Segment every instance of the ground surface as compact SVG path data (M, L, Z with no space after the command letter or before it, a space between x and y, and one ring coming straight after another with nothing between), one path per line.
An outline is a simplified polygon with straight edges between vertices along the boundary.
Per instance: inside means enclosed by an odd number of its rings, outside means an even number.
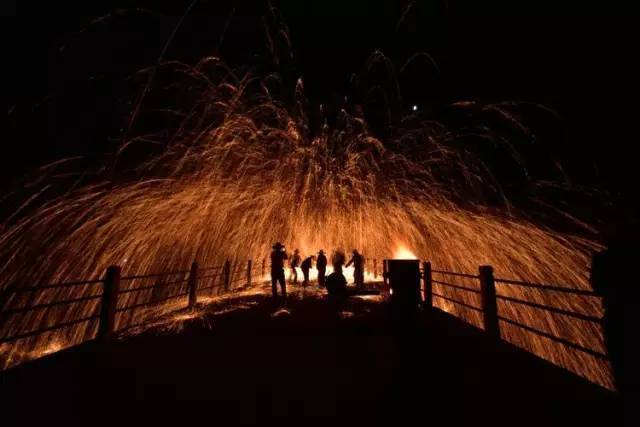
M352 297L345 308L337 311L314 292L311 295L291 295L286 311L278 311L265 295L242 296L200 308L205 316L193 318L189 312L180 313L181 319L105 345L87 344L26 364L3 374L2 382L4 410L17 417L16 425L33 425L37 419L48 423L125 425L134 420L148 424L192 421L207 425L247 424L396 425L591 425L616 425L617 400L615 395L506 344L491 342L479 331L439 311L418 314L414 323L397 322L386 304ZM175 400L203 400L202 404L186 407Z

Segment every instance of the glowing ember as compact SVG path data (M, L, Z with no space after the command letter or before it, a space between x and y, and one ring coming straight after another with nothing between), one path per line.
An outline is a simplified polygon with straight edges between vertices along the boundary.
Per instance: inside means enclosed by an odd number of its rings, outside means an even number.
M273 313L272 312L271 317L277 317L290 316L291 314L289 310L285 308L280 308L282 309L279 309Z
M58 352L64 348L64 345L58 342L54 342L50 344L44 349L43 350L41 354L46 355Z

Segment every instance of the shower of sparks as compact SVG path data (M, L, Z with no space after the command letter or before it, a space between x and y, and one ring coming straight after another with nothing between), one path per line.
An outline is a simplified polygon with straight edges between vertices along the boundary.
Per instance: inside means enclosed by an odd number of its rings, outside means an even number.
M314 134L306 118L303 83L299 81L293 106L274 98L274 79L238 78L217 58L206 58L194 67L176 63L164 64L158 69L159 78L170 76L166 90L170 99L182 99L182 105L161 109L170 115L174 128L132 139L121 147L118 154L125 159L130 148L147 143L164 149L136 170L136 178L116 181L107 179L73 189L52 200L39 202L46 191L29 199L19 214L0 228L0 277L2 287L101 278L107 265L121 264L124 276L187 270L194 259L203 267L222 265L227 258L242 263L266 259L274 241L283 241L290 252L297 247L303 256L340 249L347 253L356 248L367 258L367 279L373 280L372 261L393 257L428 260L439 270L476 273L479 265L493 265L497 277L589 288L588 269L592 252L600 246L583 238L558 233L528 221L515 209L487 208L486 194L504 196L485 163L455 142L468 131L496 144L505 142L487 125L468 130L454 130L432 120L410 128L396 128L384 141L373 136L364 120L343 111L334 126L326 123ZM612 387L607 363L549 343L546 339L503 325L504 337L603 386ZM560 336L570 336L586 346L603 351L600 328L528 308L501 302L501 314ZM1 326L0 336L42 327L50 322L97 314L100 300L93 300L12 317ZM1 346L2 352L39 351L44 354L53 342L76 343L95 335L95 323L87 322L59 331ZM597 316L602 315L599 301L558 294L542 294L509 287L504 293ZM35 305L57 299L95 295L95 286L78 286L32 294L26 303ZM508 106L458 103L454 107L472 114L479 109L498 113L506 126L522 130ZM120 295L121 305L132 305L158 297L153 291ZM461 308L435 297L435 305L478 323L478 319ZM125 321L119 316L120 327L158 315L154 312L137 311ZM5 308L25 303L16 297L5 302ZM130 287L143 286L142 280L128 283ZM50 175L58 164L42 171Z

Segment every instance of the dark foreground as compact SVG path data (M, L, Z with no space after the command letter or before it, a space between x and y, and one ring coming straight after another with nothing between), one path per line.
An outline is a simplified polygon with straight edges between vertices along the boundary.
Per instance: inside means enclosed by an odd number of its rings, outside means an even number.
M522 426L619 425L616 395L506 344L493 343L475 329L443 313L420 314L417 322L410 327L393 323L387 305L352 298L343 316L337 316L324 299L291 297L288 312L275 315L271 301L263 296L244 296L223 305L237 309L220 314L221 304L211 304L204 318L194 318L172 325L173 332L157 328L106 345L88 344L26 364L2 374L2 421L16 417L8 425L32 425L39 421L54 425L106 425L198 423L204 425L250 424L343 425L489 425ZM195 399L204 401L194 406L175 401Z

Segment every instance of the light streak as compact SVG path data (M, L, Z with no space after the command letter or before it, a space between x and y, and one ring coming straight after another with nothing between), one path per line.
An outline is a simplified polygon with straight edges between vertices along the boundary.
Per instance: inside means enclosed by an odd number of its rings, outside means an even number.
M225 261L267 258L273 241L284 241L288 249L299 248L304 256L340 248L348 252L355 247L368 259L368 278L372 281L371 262L393 256L394 247L400 249L396 256L429 260L436 269L476 274L479 264L493 265L497 276L533 282L567 284L587 290L590 256L600 245L580 237L558 233L529 221L516 209L489 208L484 195L504 196L483 161L456 145L456 130L430 120L410 129L398 128L382 141L370 133L364 120L343 112L338 126L325 125L315 134L299 108L272 98L267 81L235 77L218 58L206 58L194 67L173 63L160 65L158 72L177 72L169 89L183 88L183 104L165 110L182 119L173 129L127 141L119 150L123 158L131 147L146 141L165 148L138 169L136 177L125 182L103 178L48 201L34 196L15 218L0 229L0 280L3 288L10 284L25 285L101 278L107 265L122 264L123 276L187 270L194 259L202 266L219 266ZM504 326L505 336L530 350L607 387L612 387L607 364L551 344L545 339ZM585 345L603 350L601 331L596 327L566 320L524 307L502 304L502 312L560 335L571 335ZM3 335L35 328L46 322L95 314L100 301L93 301L16 317L1 328ZM509 294L597 316L603 314L599 301L510 289ZM27 340L16 344L27 353L46 351L52 338L65 345L82 341L95 334L95 326L87 322L46 337ZM45 303L53 298L75 298L95 294L90 285L33 294L29 304ZM158 281L132 281L128 286L158 283L157 291L121 295L121 304L128 305L160 298L166 277ZM436 298L434 304L478 323L478 316ZM135 323L158 315L158 309L136 311L119 324ZM162 307L162 311L185 307L183 299ZM495 142L495 132L487 127L483 138ZM505 114L503 119L513 126L513 117ZM471 108L465 102L454 108ZM10 300L7 307L20 301Z

